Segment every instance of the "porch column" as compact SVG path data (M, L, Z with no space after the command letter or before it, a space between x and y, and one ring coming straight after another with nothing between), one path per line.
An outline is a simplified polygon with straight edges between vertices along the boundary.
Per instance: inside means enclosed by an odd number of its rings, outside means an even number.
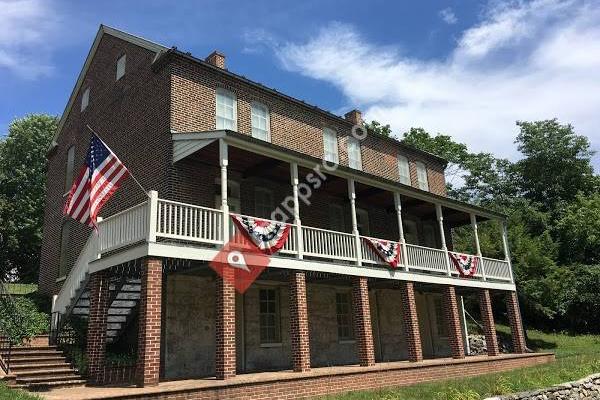
M439 227L442 246L442 250L446 253L446 257L445 257L447 269L447 275L451 277L451 268L446 241L444 228L442 208L440 204L435 204L436 215Z
M513 348L514 353L526 353L527 350L520 311L519 307L518 298L516 291L510 291L507 295L506 301L508 317L511 329Z
M143 260L141 271L141 288L139 305L138 330L138 345L137 372L136 382L138 386L154 386L159 383L161 342L161 317L162 295L162 260L159 258L147 258Z
M358 267L362 265L362 257L361 250L360 235L358 229L356 211L356 201L355 184L354 179L348 179L348 193L350 202L351 210L352 232L355 237L355 243L357 263Z
M444 312L448 329L449 341L452 357L458 359L465 358L465 355L462 337L462 331L458 309L456 294L454 286L446 285L443 292L443 298Z
M294 212L294 224L296 225L297 253L297 259L303 259L303 244L304 246L303 239L302 227L300 217L300 211L299 196L298 187L299 183L298 174L298 167L296 163L291 163L290 165L291 179L293 192Z
M418 362L423 360L423 356L419 325L416 302L415 300L414 283L407 281L400 281L399 283L401 295L400 298L400 307L402 314L406 339L408 347L408 360L414 362Z
M90 278L90 295L89 299L90 303L88 322L86 355L88 359L88 372L90 380L92 384L100 384L103 380L103 370L105 362L106 346L107 318L108 310L109 306L108 302L109 298L109 277L108 270L104 270L92 274Z
M488 289L479 289L479 298L480 312L483 324L488 356L495 356L499 355L499 350L494 319L493 315L490 292Z
M230 235L229 226L230 221L229 220L228 191L228 178L227 174L228 160L228 145L223 139L219 139L219 149L221 173L220 172L221 186L221 208L223 216L223 242L226 243L229 239Z
M306 286L305 273L290 271L289 292L290 290L290 330L293 364L293 370L296 372L305 372L310 370L310 357L309 334L307 308Z
M402 218L402 212L400 194L394 191L394 200L396 209L397 219L399 230L399 239L401 246L401 253L402 263L404 266L405 270L408 270L408 262L406 244L404 233Z
M502 241L504 254L505 256L505 261L507 262L509 270L511 281L512 282L514 282L514 278L513 273L509 247L508 242L508 237L507 226L505 221L501 221Z
M354 324L355 337L358 349L359 362L361 366L370 366L375 364L375 359L373 338L370 311L368 287L368 281L366 277L353 277L352 284Z
M236 351L235 322L235 290L232 283L234 278L234 270L231 268L223 268L223 277L219 276L216 280L216 340L215 371L216 379L223 380L236 376Z
M482 276L483 280L487 280L485 272L479 240L477 220L475 214L471 213L470 218L472 228L474 235L474 240L476 255L479 259L479 266Z

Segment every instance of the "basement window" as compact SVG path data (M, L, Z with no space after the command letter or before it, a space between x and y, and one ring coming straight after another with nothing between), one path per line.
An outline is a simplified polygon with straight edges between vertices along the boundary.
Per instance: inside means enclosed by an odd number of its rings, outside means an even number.
M116 67L116 79L117 81L122 77L125 75L126 67L126 55L124 54L117 60Z
M338 341L349 341L354 339L353 331L352 326L351 303L350 294L349 292L341 292L336 294L336 311L338 335Z
M260 313L259 317L260 329L260 341L261 345L266 345L281 344L280 309L280 301L279 291L276 289L259 289L259 309Z

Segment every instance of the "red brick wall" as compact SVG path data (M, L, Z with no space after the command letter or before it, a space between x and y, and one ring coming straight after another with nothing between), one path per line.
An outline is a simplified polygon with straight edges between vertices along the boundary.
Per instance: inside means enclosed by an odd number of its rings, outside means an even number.
M454 286L445 285L443 290L443 304L444 312L448 329L448 338L451 350L452 358L464 358L465 354L463 342L462 331L458 309L456 294Z
M144 260L142 267L138 322L139 327L138 336L137 372L136 383L140 386L148 386L157 385L159 381L161 346L162 284L162 259L148 258Z
M397 284L400 286L400 306L404 324L406 339L408 350L408 357L409 361L417 362L423 360L423 354L419 326L419 322L415 297L414 282L402 281Z
M369 366L375 364L373 337L370 311L368 287L368 279L365 277L353 277L352 286L352 293L355 333L359 362L361 366Z
M518 353L524 353L527 351L520 310L519 306L517 293L514 290L506 294L507 312L511 328L513 348L513 352Z
M91 383L100 383L102 378L100 373L103 369L105 361L106 335L109 294L109 274L107 269L93 274L90 279L90 305L87 336L87 347L86 351L88 362L88 373Z
M57 283L60 254L60 241L63 219L62 212L65 190L64 186L67 150L71 145L75 145L75 176L83 164L92 133L85 126L90 125L119 157L147 190L165 192L168 186L168 174L172 152L169 124L169 88L168 68L155 73L151 69L151 63L154 58L154 53L106 34L100 42L98 49L71 110L57 139L57 146L49 155L47 163L48 175L39 283L41 292L48 294L57 293L63 282ZM144 200L145 196L132 179L126 179L123 185L105 206L100 215L107 216ZM71 268L92 230L78 223L72 223L67 263L67 271ZM123 53L127 55L126 73L119 81L115 81L117 60ZM88 86L90 90L89 106L80 112L81 96Z
M324 126L333 129L338 133L338 144L340 164L348 166L347 139L351 132L352 124L322 113L309 106L301 105L263 90L214 70L187 60L175 58L172 65L173 73L171 83L172 96L171 113L172 129L177 132L210 131L216 128L215 96L217 88L224 88L234 93L237 98L237 130L244 134L251 135L251 102L259 102L269 107L270 115L271 143L319 158L323 158L323 141L322 134ZM370 134L361 144L363 171L396 181L400 180L396 158L399 153L409 157L413 186L417 186L415 161L422 161L427 165L430 189L433 193L445 195L444 165L434 158L430 158L388 139Z
M290 271L290 299L289 303L290 307L290 335L292 351L293 366L293 370L297 372L305 372L310 370L310 349L309 340L308 317L306 291L305 273Z
M499 354L499 351L495 325L492 308L490 292L488 289L479 289L479 297L480 311L483 324L487 348L487 354L490 356L495 356Z
M236 376L236 359L235 314L235 290L232 284L233 270L228 269L224 269L223 274L229 274L226 278L218 277L216 281L216 321L215 325L216 339L215 372L216 378L222 380Z
M554 354L532 354L517 356L505 356L501 358L489 359L485 357L471 358L464 360L445 361L437 364L422 365L416 368L409 368L403 362L399 366L386 368L370 367L350 373L330 375L299 374L292 377L274 376L270 379L261 380L256 382L232 380L229 384L210 386L204 381L200 381L198 387L182 389L173 388L153 393L128 394L123 389L120 395L109 398L113 399L164 400L178 400L257 399L287 399L291 400L309 398L362 390L369 390L405 386L425 382L438 381L444 379L458 379L543 364L554 361Z

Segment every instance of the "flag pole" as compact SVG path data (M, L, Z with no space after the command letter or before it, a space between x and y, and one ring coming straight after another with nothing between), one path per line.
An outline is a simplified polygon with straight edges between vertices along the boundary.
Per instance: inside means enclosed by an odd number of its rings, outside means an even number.
M142 190L146 195L146 196L150 197L150 194L146 190L141 184L130 171L129 168L126 167L128 172L131 177L135 182ZM102 139L98 133L87 124L86 123L86 127L95 135L96 135L101 141Z

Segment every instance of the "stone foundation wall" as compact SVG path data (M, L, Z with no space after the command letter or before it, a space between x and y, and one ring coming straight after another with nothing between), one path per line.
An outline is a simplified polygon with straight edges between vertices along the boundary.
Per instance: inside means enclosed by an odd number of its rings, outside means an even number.
M570 382L544 389L533 391L519 393L500 397L489 398L486 400L575 400L579 399L584 400L589 400L600 399L600 374L594 374L578 381Z

